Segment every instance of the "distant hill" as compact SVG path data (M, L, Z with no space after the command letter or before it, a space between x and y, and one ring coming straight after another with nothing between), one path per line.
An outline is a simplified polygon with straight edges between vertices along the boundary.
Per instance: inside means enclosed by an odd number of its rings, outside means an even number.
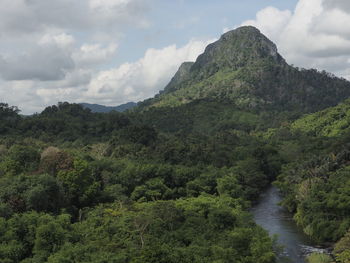
M81 103L79 104L81 105L85 108L87 108L91 110L92 112L101 113L107 113L112 111L123 112L132 108L136 106L138 104L134 102L129 102L118 106L106 106L97 104Z

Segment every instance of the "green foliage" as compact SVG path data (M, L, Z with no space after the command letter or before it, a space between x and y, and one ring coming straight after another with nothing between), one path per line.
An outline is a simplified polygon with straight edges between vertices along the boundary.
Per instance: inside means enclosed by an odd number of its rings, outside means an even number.
M265 231L254 225L251 220L234 200L209 196L201 196L196 198L173 201L161 201L132 205L124 208L118 205L100 206L86 213L83 221L72 224L68 216L63 214L57 217L34 213L27 213L16 216L8 220L0 220L0 252L1 258L13 262L18 262L27 256L31 258L29 262L90 262L162 262L232 262L244 259L244 262L273 262L272 244ZM19 241L7 243L14 238Z
M125 115L117 112L112 112L105 114L97 113L93 113L88 109L84 109L80 104L71 104L64 102L53 106L47 107L42 113L34 115L30 117L22 118L18 123L16 127L16 135L39 138L44 141L49 142L55 141L60 143L65 142L72 142L78 140L84 144L88 141L98 137L102 138L107 136L111 133L129 125L130 121Z
M15 175L19 174L23 172L31 172L37 169L39 164L40 156L38 150L32 147L28 147L19 145L14 145L8 150L6 155L0 163L0 175L2 174Z
M333 262L332 258L328 255L326 254L314 253L312 254L307 257L307 261L310 263L329 263Z
M55 178L44 174L45 175L29 176L25 176L23 175L14 177L8 176L0 178L1 185L0 192L0 199L3 205L9 209L8 211L21 212L32 209L37 211L58 212L64 203L63 189Z
M18 215L18 214L7 220L0 218L0 258L6 262L20 262L22 259L32 257L34 262L45 262L48 254L56 250L58 250L68 233L70 225L70 216L63 214L57 217L53 217L47 214L39 214L35 212L31 212Z
M79 208L86 206L92 203L94 199L98 198L100 192L101 184L98 180L97 176L86 161L77 159L75 160L73 165L73 169L65 171L63 170L59 171L57 177L62 184L66 192L65 194L68 199L71 203Z
M170 197L171 195L171 190L164 184L164 180L161 178L155 178L148 180L144 185L135 187L135 188L131 195L131 199L138 201L153 201L163 199L167 199L167 195L168 193Z
M347 132L350 126L350 100L346 100L345 102L338 105L339 106L334 107L312 114L306 116L300 119L293 123L292 128L300 130L303 132L316 136L324 136L331 137L338 136L342 135Z
M344 235L350 226L350 218L349 209L350 205L349 194L350 193L349 168L347 164L349 160L348 150L343 148L336 155L332 153L326 157L313 159L307 162L296 163L285 168L284 172L279 176L277 184L281 188L285 195L284 203L291 211L296 212L295 219L298 224L303 227L305 232L318 242L331 241L336 241Z
M243 185L239 184L237 176L236 176L233 174L229 174L217 179L217 190L220 195L228 195L233 198L239 198L243 195L243 191L242 186Z
M6 167L0 175L0 235L0 256L7 262L193 262L273 262L275 257L267 233L255 225L246 210L249 206L249 199L256 199L260 190L272 179L265 174L273 170L275 152L256 140L247 140L248 135L244 132L219 132L212 138L208 135L179 135L163 134L153 128L147 128L137 120L135 124L131 124L114 132L113 139L107 144L103 154L97 154L95 145L79 148L76 143L71 149L64 149L64 143L58 147L32 141L20 146L4 147L5 157L1 162L2 167ZM245 151L235 155L231 146L245 145ZM69 114L79 115L80 109L73 107ZM44 114L53 114L58 110L54 108ZM240 119L249 118L254 115L244 114ZM12 139L4 139L5 145ZM127 149L128 155L121 153ZM228 124L225 129L232 129Z
M117 137L118 143L127 143L136 144L149 145L156 140L157 136L157 135L156 131L152 128L148 126L142 125L144 126L137 126L131 125L121 130L121 131L118 138Z
M13 106L9 106L8 104L0 102L0 134L3 134L14 131L18 122L20 118L18 114L19 113L19 109L17 107Z
M334 250L334 254L337 260L337 262L344 263L349 263L350 261L350 229L345 236L336 243Z
M230 103L220 102L212 100L198 100L176 107L151 108L146 111L138 113L130 113L130 117L134 118L143 123L155 127L160 130L169 133L179 132L188 133L212 134L219 131L234 129L248 132L264 124L267 120L263 119L258 113L250 111L245 111L241 110Z

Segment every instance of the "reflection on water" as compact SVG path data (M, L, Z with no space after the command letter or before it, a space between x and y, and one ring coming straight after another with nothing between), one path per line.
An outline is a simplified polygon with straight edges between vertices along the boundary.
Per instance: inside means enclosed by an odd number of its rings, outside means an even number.
M297 227L290 214L283 208L278 205L281 200L278 190L274 187L271 187L262 195L260 201L252 210L256 223L261 226L269 232L271 236L274 235L278 235L278 244L282 245L285 248L279 254L278 262L305 263L303 252L305 248L311 247L312 243L302 231Z

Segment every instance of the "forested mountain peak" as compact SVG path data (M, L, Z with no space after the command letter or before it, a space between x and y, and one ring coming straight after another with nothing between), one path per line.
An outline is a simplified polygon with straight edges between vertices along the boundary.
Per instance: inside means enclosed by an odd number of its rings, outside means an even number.
M207 46L203 54L198 57L195 63L184 63L163 91L153 99L148 100L141 104L141 108L158 107L175 107L199 100L227 102L238 108L246 110L267 110L290 111L304 113L317 111L335 105L350 96L350 82L323 71L300 69L289 65L277 51L277 46L257 29L251 26L243 26L222 35L219 40Z
M228 32L222 35L219 40L207 46L204 53L199 56L191 69L193 71L202 71L210 68L214 66L218 67L218 69L228 67L232 69L236 69L252 63L256 63L257 60L264 59L271 59L277 63L285 63L283 58L277 53L277 46L264 35L256 28L251 26L244 26Z

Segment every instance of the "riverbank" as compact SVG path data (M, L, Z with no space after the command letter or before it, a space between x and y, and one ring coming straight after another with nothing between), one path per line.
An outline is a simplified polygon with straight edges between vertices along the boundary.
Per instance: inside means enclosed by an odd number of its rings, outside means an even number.
M282 207L278 205L282 199L277 188L272 186L262 194L259 202L253 207L251 211L254 216L255 222L269 232L270 236L276 235L278 238L277 242L279 247L280 246L284 248L278 253L277 263L306 263L305 257L313 252L320 253L325 253L326 249L317 248L310 238L308 238L296 224L293 219L292 215Z

